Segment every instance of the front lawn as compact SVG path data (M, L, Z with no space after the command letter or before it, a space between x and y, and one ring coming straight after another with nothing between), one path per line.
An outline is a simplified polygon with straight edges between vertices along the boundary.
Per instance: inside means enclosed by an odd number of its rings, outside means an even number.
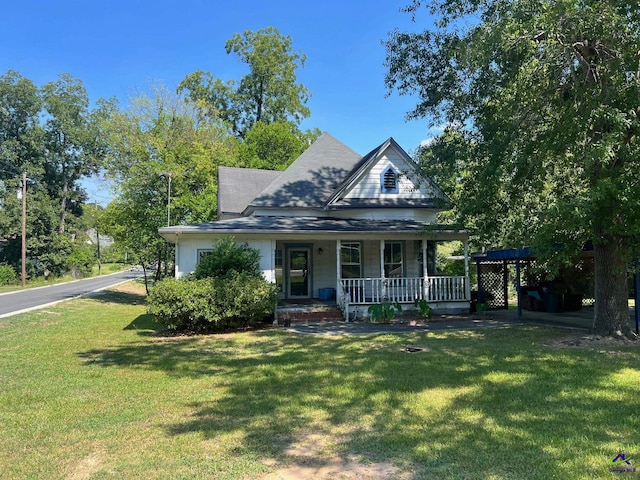
M621 451L640 469L640 411L640 352L637 345L597 342L568 346L560 341L567 331L532 327L418 334L320 337L299 335L276 329L199 337L166 337L157 334L143 304L139 286L65 303L43 310L0 320L0 478L162 478L242 479L309 478L445 478L492 479L611 478L612 460ZM407 354L406 345L418 346L423 350Z

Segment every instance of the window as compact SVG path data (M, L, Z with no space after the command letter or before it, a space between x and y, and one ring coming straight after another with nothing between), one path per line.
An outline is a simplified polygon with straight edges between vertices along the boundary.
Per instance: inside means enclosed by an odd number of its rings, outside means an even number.
M361 258L362 246L360 242L343 242L341 245L341 278L361 278Z
M282 249L276 249L274 254L275 268L275 277L278 294L283 292L283 253Z
M429 240L427 242L427 256L428 262L427 266L428 270L428 275L432 276L437 274L436 269L436 242ZM423 278L424 270L422 244L422 240L416 240L414 243L414 248L417 253L418 258L418 262L419 276Z
M381 193L398 193L399 189L398 180L398 174L392 166L388 166L381 174Z
M200 263L203 258L213 252L213 249L198 249L197 252L197 263Z
M403 248L402 242L385 242L384 257L384 273L385 278L399 278L403 276Z

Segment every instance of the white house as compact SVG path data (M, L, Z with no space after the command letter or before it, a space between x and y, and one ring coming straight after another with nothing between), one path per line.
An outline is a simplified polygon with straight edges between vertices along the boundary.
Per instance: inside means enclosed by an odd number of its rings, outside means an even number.
M437 224L438 212L445 209L449 200L432 181L419 175L414 162L391 137L363 157L358 154L325 132L284 172L219 167L219 221L159 228L159 234L176 245L176 276L180 277L194 270L201 256L211 250L216 240L231 235L239 242L245 242L261 252L261 268L265 278L280 285L282 300L292 302L303 299L336 299L346 319L354 308L365 311L367 305L387 301L411 304L417 299L426 299L437 312L468 312L470 297L467 232ZM436 270L436 244L445 241L463 241L465 248L465 276L440 276Z

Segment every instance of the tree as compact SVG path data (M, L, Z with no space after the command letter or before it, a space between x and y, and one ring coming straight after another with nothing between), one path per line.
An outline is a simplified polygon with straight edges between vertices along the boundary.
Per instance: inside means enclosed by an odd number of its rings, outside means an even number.
M306 59L305 55L292 49L292 37L280 34L276 28L268 27L255 32L247 30L242 34L236 33L227 41L225 46L227 54L232 53L249 66L249 73L238 82L231 80L224 82L208 72L198 71L188 75L178 86L178 93L186 92L189 99L211 118L219 118L226 122L238 138L243 138L256 122L272 123L277 122L292 122L297 125L310 114L309 108L305 105L309 98L309 92L303 84L297 83L296 68L303 67Z
M40 90L29 80L13 70L0 77L0 236L9 242L0 254L5 261L17 267L21 260L21 201L15 197L20 184L18 175L23 172L28 175L27 202L27 268L30 275L60 275L66 273L68 256L83 245L78 240L77 218L80 214L84 195L78 183L79 178L92 170L97 144L92 136L88 98L81 82L63 74L58 81L47 84Z
M117 197L111 201L103 213L101 226L103 231L114 238L115 242L131 251L131 262L140 264L143 268L145 275L145 283L148 292L147 275L147 270L153 263L157 261L156 280L160 277L162 260L169 258L166 242L157 233L158 228L166 224L166 195L163 191L163 181L158 175L134 177L127 187L121 191Z
M433 123L445 122L464 139L461 180L465 191L459 198L467 217L475 217L478 230L487 241L530 243L540 248L563 242L562 256L578 251L584 242L593 239L596 282L594 320L595 331L605 334L629 333L627 267L638 252L640 192L635 173L640 166L640 72L638 52L640 48L640 10L633 2L553 0L525 1L495 0L434 0L427 3L437 20L432 28L421 33L393 32L387 42L386 85L402 94L417 93L418 101L408 118L430 117ZM406 9L416 17L424 2L416 0Z
M104 148L100 145L96 127L89 109L89 99L82 82L64 73L57 81L45 84L42 89L43 102L48 115L44 124L45 149L45 176L51 197L60 199L60 219L59 230L61 234L65 232L67 212L73 210L76 216L81 215L81 204L87 197L78 182L81 178L97 172L101 165Z
M11 70L0 77L0 181L15 178L26 169L33 171L42 159L40 144L39 114L41 110L41 99L37 88L30 80L23 77L17 72Z
M213 120L201 120L191 106L161 86L153 88L153 95L142 95L132 101L129 109L121 110L112 104L106 106L101 127L110 147L106 164L107 175L114 181L118 196L107 208L105 215L107 219L107 231L123 246L136 253L139 261L145 269L155 262L157 266L156 278L160 277L163 257L167 261L171 250L157 232L159 227L167 225L167 208L170 207L170 220L172 224L193 223L215 220L217 211L217 192L216 175L218 165L233 164L238 140L229 136L221 125ZM169 181L171 181L171 196L169 201Z
M255 123L245 136L244 141L239 147L238 156L238 166L261 169L276 170L284 170L300 155L305 151L308 147L321 133L317 130L303 133L293 124L289 122L276 122L269 124L260 121Z
M201 120L192 106L170 92L164 86L160 85L154 87L151 95L142 95L132 100L130 108L121 111L115 105L108 105L109 111L105 113L102 129L109 145L106 167L106 173L115 183L117 191L121 193L129 189L137 190L142 178L147 178L147 183L152 184L163 174L163 186L159 190L164 199L160 202L165 208L165 223L168 188L166 175L171 174L171 220L174 224L200 222L214 220L217 209L217 185L215 181L218 165L234 164L237 148L237 140L229 136L216 120Z

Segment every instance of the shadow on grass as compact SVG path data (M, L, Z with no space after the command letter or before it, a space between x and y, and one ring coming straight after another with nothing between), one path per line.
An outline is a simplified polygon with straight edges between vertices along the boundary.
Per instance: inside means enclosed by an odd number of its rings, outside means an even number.
M109 290L107 289L92 295L92 298L99 302L106 303L129 305L146 305L146 297L144 294L140 294L115 290Z
M166 426L167 435L179 435L196 432L209 439L240 431L243 452L282 459L289 447L305 434L323 434L339 440L338 450L346 455L355 453L371 461L388 461L421 469L415 477L444 478L592 478L607 475L609 463L617 451L611 451L611 444L626 448L640 427L637 405L638 386L615 382L617 372L640 369L640 362L635 355L610 355L587 349L554 349L540 345L549 331L536 328L430 334L386 335L331 338L268 331L246 336L174 338L81 353L86 362L111 367L159 370L175 377L211 378L211 388L225 388L225 395L214 402L183 402L193 413L190 419ZM426 346L424 352L413 354L402 351L407 343Z
M165 332L159 324L154 319L153 315L149 314L142 314L137 317L123 329L125 330L132 330L137 331L138 335L145 336L159 336L164 334Z

